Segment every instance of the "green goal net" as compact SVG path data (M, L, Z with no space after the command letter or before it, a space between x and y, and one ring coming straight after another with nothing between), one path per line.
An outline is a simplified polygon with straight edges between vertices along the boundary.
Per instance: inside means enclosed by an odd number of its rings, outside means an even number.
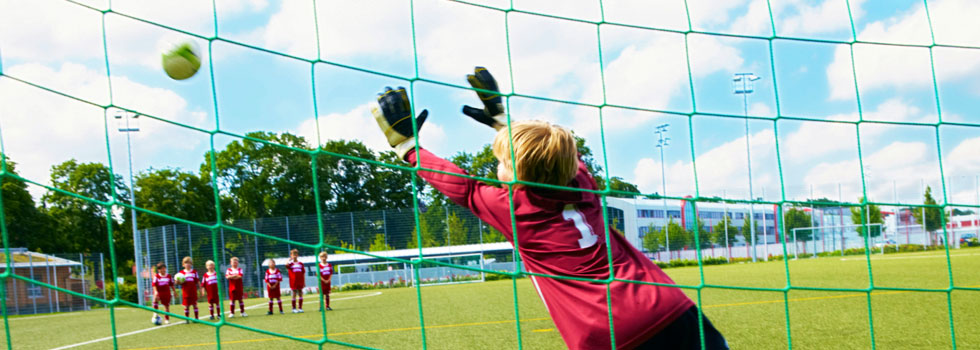
M968 51L980 50L980 46L936 42L934 28L936 24L930 16L929 10L934 1L923 0L921 4L925 11L929 37L928 42L911 44L859 39L852 10L852 1L840 0L842 8L846 8L850 39L823 39L782 34L772 14L775 1L753 1L753 8L761 10L763 21L757 24L773 34L762 35L712 31L700 29L692 24L690 10L693 0L678 1L687 17L679 19L685 24L681 29L664 27L623 23L607 19L604 10L609 1L595 0L599 16L595 19L587 19L550 13L546 11L532 11L514 4L513 0L501 7L476 2L454 1L455 5L468 7L472 10L502 16L504 27L493 29L503 31L507 62L511 63L512 53L511 42L516 38L526 34L512 30L512 18L530 16L549 20L568 22L587 27L594 33L597 45L592 52L598 56L598 73L602 80L599 102L585 102L526 93L515 87L514 70L494 72L499 76L509 76L510 87L503 89L505 102L509 113L518 99L524 101L540 101L594 111L600 127L601 151L594 155L606 169L600 173L604 190L592 191L603 197L604 210L607 204L605 197L626 197L641 196L654 200L687 201L702 203L728 203L734 205L755 205L775 208L775 218L781 218L788 207L821 205L853 208L867 227L872 224L867 221L869 209L874 206L903 207L946 210L952 207L980 210L980 205L954 202L948 191L945 177L940 175L941 185L936 192L938 201L931 204L911 204L907 202L876 200L871 196L870 189L876 179L869 179L866 175L866 145L861 141L871 127L908 127L926 131L935 143L938 168L932 170L944 175L942 129L955 127L976 133L980 124L948 117L942 107L936 69L936 51L953 49ZM513 317L516 321L513 331L516 335L518 347L523 346L522 338L531 333L522 328L521 321L523 317L517 298L519 278L535 275L544 278L570 278L566 276L555 276L530 273L518 267L509 272L486 269L480 255L451 258L431 258L422 255L422 237L417 237L418 256L411 258L392 258L359 249L327 243L325 239L324 213L320 205L316 206L318 238L315 242L303 242L261 233L244 226L231 224L223 219L222 201L218 198L220 189L217 183L210 183L214 190L214 215L217 220L211 223L203 223L166 215L149 209L133 206L114 190L112 197L107 200L92 198L48 185L39 179L18 175L9 170L7 163L3 161L0 175L5 185L9 182L22 182L84 202L105 212L109 243L113 241L113 225L110 221L120 213L132 210L170 220L177 225L185 225L204 232L204 236L210 235L211 256L221 257L220 235L222 231L244 235L259 239L273 241L309 251L328 250L361 254L385 262L366 265L341 267L341 275L358 272L404 274L404 278L411 279L417 304L418 327L423 348L435 346L426 336L431 327L425 316L427 312L422 307L423 292L421 286L429 281L434 283L478 280L483 281L485 273L504 275L510 279L513 293ZM628 190L616 189L611 185L618 179L609 174L607 147L604 128L610 117L616 111L632 111L679 118L692 135L685 140L675 140L691 149L689 160L694 164L689 175L693 184L690 196L672 195L678 192L665 188L664 193L637 193ZM687 290L701 310L711 310L711 305L705 305L703 297L706 293L766 293L779 296L775 303L782 306L782 315L774 315L784 328L784 344L789 348L795 347L794 333L800 329L792 324L801 320L795 319L791 323L791 303L794 299L793 294L801 292L817 292L858 294L864 301L861 313L865 318L864 324L868 333L861 336L868 341L854 346L860 348L875 348L881 339L876 337L877 325L873 296L882 293L912 293L927 294L943 300L935 306L942 309L948 325L947 342L955 349L962 332L957 330L955 319L965 316L954 312L954 294L980 292L979 287L954 283L954 276L949 245L945 245L944 259L945 263L944 271L936 271L944 282L940 286L923 288L883 286L875 283L872 266L874 240L865 238L860 244L862 254L862 269L866 271L867 284L860 286L816 286L791 279L791 262L787 259L767 265L779 264L778 274L765 277L779 281L779 286L757 286L714 284L705 278L705 269L700 248L694 250L698 278L692 283L680 283L675 287ZM681 109L661 109L611 102L607 97L608 62L603 59L603 33L607 30L633 30L646 33L671 34L681 39L677 54L682 56L686 70L682 79L686 81L689 90L682 92L690 97L690 107ZM693 135L701 120L708 119L744 123L764 124L772 129L772 149L775 155L779 189L770 189L770 193L778 193L773 197L747 197L725 196L703 193L699 176L704 176L704 172L699 173L695 149L702 146L695 139ZM832 200L820 201L795 199L787 195L787 176L784 172L781 136L781 130L795 123L808 123L830 128L839 128L854 136L856 141L857 167L860 171L860 200ZM773 89L775 110L770 113L722 113L703 108L698 104L705 101L696 97L695 85L699 83L691 69L699 58L691 52L691 43L694 37L754 41L765 51L768 58L767 71L759 72L770 76ZM780 76L781 71L776 69L776 51L774 45L787 44L839 45L846 48L843 52L849 62L847 79L854 79L853 92L849 92L857 102L857 118L852 120L803 116L783 109L779 84L790 78ZM855 59L855 52L863 48L882 47L915 49L928 54L930 74L923 79L930 80L931 90L925 100L934 100L936 121L896 121L868 117L869 111L862 106L861 73ZM105 22L108 17L121 17L151 26L158 30L169 31L207 42L207 46L202 48L210 59L215 44L228 45L244 50L257 51L309 66L311 86L316 87L316 66L326 66L335 69L355 72L403 82L414 98L415 91L420 84L434 85L461 93L472 89L459 83L437 80L420 73L419 57L424 55L416 41L416 1L406 0L408 12L403 15L409 19L412 40L411 45L414 61L414 73L406 75L401 75L369 69L353 63L334 61L320 56L319 47L333 38L320 37L321 30L316 30L317 59L306 58L230 38L219 25L218 0L211 4L215 34L210 36L202 35L165 23L149 20L125 10L116 9L111 3L104 8L92 5L85 1L67 1L73 6L99 17L102 35L101 60L108 78L115 73L109 70L111 57L108 53ZM121 110L184 129L189 132L208 136L210 144L210 172L213 178L217 177L218 171L214 156L217 151L216 139L248 140L284 151L305 155L309 159L311 170L316 169L323 156L335 157L374 167L382 167L410 173L413 180L420 178L418 173L427 169L422 166L410 166L402 162L388 162L320 149L308 149L252 137L222 128L218 120L221 116L218 109L217 93L220 89L214 82L214 67L220 64L208 59L203 65L198 78L208 79L214 106L215 129L209 129L170 119L142 110L128 108L112 98L120 93L110 82L107 103L101 102L86 95L64 90L55 85L42 83L7 70L0 65L0 83L12 84L53 94L59 98L71 100L103 110L107 124L113 110ZM5 253L5 269L0 277L0 299L5 299L7 282L12 280L54 290L106 306L109 310L113 346L119 348L116 336L120 333L116 320L116 309L122 307L142 309L153 312L152 308L121 299L118 288L104 298L74 291L14 273L11 251L11 239L8 229L9 223L0 213ZM228 321L222 318L213 321L193 320L214 328L214 340L221 349L221 329L229 327L315 346L338 345L359 348L369 348L368 346L337 340L330 334L326 314L319 317L323 336L316 338L292 336ZM12 323L5 303L0 303L2 310L6 335L6 344L9 349L20 348L19 343L26 340L11 336ZM113 274L106 280L116 280L120 271L116 251L120 248L111 243L104 248L111 266L105 267ZM517 181L505 182L479 177L470 177L476 180L508 185L521 184L530 186L581 191L577 189ZM779 246L778 251L769 254L787 257L795 251L792 240L775 241ZM420 214L419 190L413 181L414 223L416 227L421 226ZM314 18L330 3L319 1L305 1ZM319 172L312 170L312 187L318 203L322 203L319 197L321 182L317 178ZM113 149L109 145L108 126L103 135L88 135L92 142L105 142L107 151ZM779 236L786 237L794 235L780 222L774 226ZM699 234L693 234L689 246L700 247L706 236ZM609 278L595 283L645 283L636 281L626 281ZM423 276L422 272L438 268L442 276ZM520 232L514 232L514 247L520 247ZM947 217L938 215L942 223L940 231L945 232ZM806 244L813 246L813 240L807 241L801 238L799 249L803 249ZM315 112L322 107L314 97L312 108ZM520 264L519 250L515 249L514 265ZM0 64L4 56L4 43L0 41ZM606 242L609 247L610 224L606 226ZM614 332L609 331L613 345L617 341ZM0 197L0 207L10 198ZM222 300L226 299L225 290L219 290ZM474 31L491 29L473 26ZM610 311L608 324L613 325L613 319ZM728 338L737 338L741 334L729 334ZM120 165L109 163L110 170ZM175 311L173 317L183 318ZM975 301L978 294L971 294ZM319 25L315 19L311 25ZM368 100L374 96L364 96ZM3 150L4 158L8 150ZM516 220L512 210L512 220ZM360 266L367 270L359 271ZM641 71L633 74L645 74ZM701 230L698 225L694 230Z

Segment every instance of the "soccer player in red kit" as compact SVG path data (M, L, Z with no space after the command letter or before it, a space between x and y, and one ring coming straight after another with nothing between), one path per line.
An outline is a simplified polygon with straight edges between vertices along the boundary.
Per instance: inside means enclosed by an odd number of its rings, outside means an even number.
M219 281L218 274L215 269L215 263L209 259L206 263L206 267L207 271L202 280L202 287L206 295L209 306L210 320L215 320L215 311L217 307L219 319L221 314L218 287Z
M328 255L327 251L322 251L319 255L320 285L320 290L323 292L325 307L321 306L321 310L333 311L330 305L331 282L333 271L332 265L327 261Z
M303 294L303 290L305 287L305 265L298 260L299 256L299 252L297 248L290 251L290 259L286 264L286 268L288 272L290 286L292 297L292 313L302 313ZM297 306L297 297L298 299L298 309Z
M268 315L273 315L273 299L275 299L278 303L280 314L284 314L281 298L280 284L283 278L281 272L277 268L274 260L270 259L268 261L269 267L267 271L266 270L265 282L269 299L269 308Z
M191 257L184 257L182 261L185 270L181 271L185 278L185 282L181 285L182 289L182 304L185 310L184 311L185 317L189 317L189 311L191 307L193 307L195 319L199 317L199 313L197 305L198 293L198 285L200 281L200 276L193 267L193 263ZM187 323L191 323L188 319Z
M393 90L387 88L378 98L379 107L373 110L376 121L399 156L411 164L438 171L419 171L419 175L435 188L504 234L519 250L527 271L538 274L573 277L599 281L609 279L611 258L615 282L607 284L531 275L531 280L567 346L572 349L610 349L615 335L615 348L701 349L698 321L699 313L695 304L677 287L621 282L625 280L673 284L670 278L620 234L610 234L607 240L600 196L592 192L597 190L597 184L579 157L574 136L564 128L544 122L528 121L512 123L508 129L500 94L477 92L485 108L463 107L463 113L497 130L492 149L499 162L497 176L501 182L516 180L577 188L587 191L558 190L519 184L494 187L473 179L448 174L466 175L461 168L421 148L416 152L410 102L404 88ZM475 74L466 76L472 87L497 92L496 83L486 69L477 66ZM723 336L703 317L705 345L707 349L728 349ZM414 123L420 128L428 114L424 109ZM509 205L512 194L513 208Z
M235 301L238 301L242 317L246 317L246 315L243 300L243 271L239 266L239 259L233 256L230 260L230 267L226 270L225 277L228 281L228 293L230 301L230 312L229 319L235 316Z
M156 272L153 276L151 284L154 288L154 298L153 305L154 309L158 309L160 303L163 304L166 312L170 313L170 306L172 295L176 293L174 282L171 275L167 273L167 267L163 262L159 262L156 266ZM164 315L165 319L164 323L169 325L169 315Z

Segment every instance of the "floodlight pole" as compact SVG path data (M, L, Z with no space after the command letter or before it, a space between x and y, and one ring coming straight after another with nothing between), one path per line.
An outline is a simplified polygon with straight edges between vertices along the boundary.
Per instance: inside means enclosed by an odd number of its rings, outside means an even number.
M657 126L656 131L659 137L658 143L656 147L660 149L660 156L662 172L662 199L664 214L664 223L665 243L668 256L668 261L670 261L672 257L669 245L669 218L667 205L666 192L665 163L664 165L664 148L669 145L670 138L665 136L669 126L667 123Z
M749 184L749 197L750 201L754 200L751 165L751 159L749 133L749 124L747 106L747 96L754 91L754 81L761 79L761 77L756 76L752 73L735 73L733 79L733 93L743 95L743 107L745 119L745 130L747 157ZM749 212L751 223L750 228L752 251L751 257L753 262L757 260L756 255L757 255L755 243L756 239L755 228L756 224L754 214L754 204L750 202Z
M135 193L133 163L131 137L130 133L139 132L139 126L130 126L130 120L136 121L139 116L138 114L130 114L121 112L113 117L120 123L118 131L126 134L129 169L129 178L131 194L130 193L131 215L132 227L135 251L141 255L137 225L137 217L135 207ZM141 256L133 256L136 266L138 301L141 306L145 306L144 293L144 288L142 282L142 269Z

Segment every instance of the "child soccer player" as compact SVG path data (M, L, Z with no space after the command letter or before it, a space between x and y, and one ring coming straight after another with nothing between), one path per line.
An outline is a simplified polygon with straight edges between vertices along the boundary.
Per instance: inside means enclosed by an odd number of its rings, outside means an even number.
M273 315L273 299L275 299L278 303L280 314L284 314L281 299L280 284L283 278L281 273L277 268L274 260L269 259L269 268L266 272L265 281L267 288L267 292L269 299L269 309L267 315Z
M614 281L608 285L602 283L545 277L532 275L531 280L567 346L572 349L610 349L614 330L616 348L701 349L696 305L677 287L621 282L625 280L673 284L672 280L621 235L612 233L607 240L600 195L587 191L597 191L597 185L579 157L574 136L564 128L541 121L515 122L508 130L501 95L478 91L485 108L463 107L463 114L498 130L491 149L498 160L497 178L502 181L516 180L582 189L586 191L559 190L516 184L512 186L494 187L472 179L448 174L466 175L459 167L421 148L416 152L410 102L404 87L394 91L388 88L378 97L379 108L372 110L377 122L400 157L410 163L441 172L419 171L420 175L435 188L504 234L519 250L527 272L572 277L598 281L609 279L611 259ZM478 67L466 78L474 88L498 92L496 82L486 69ZM728 349L724 339L706 318L702 318L706 349ZM424 109L414 123L420 128L428 114ZM512 209L516 220L511 221ZM513 208L509 205L512 194Z
M246 317L246 315L243 300L243 271L239 266L239 259L233 256L230 260L230 266L226 271L225 275L228 282L228 293L230 301L230 313L229 318L234 317L235 313L235 301L238 301L242 317Z
M327 263L328 253L324 251L318 254L319 255L320 283L320 289L323 293L325 307L321 306L321 311L325 310L332 311L330 304L331 280L333 271L332 266L328 261Z
M202 287L206 295L209 306L210 320L215 320L215 311L217 307L219 319L221 314L219 297L218 292L218 275L215 269L215 263L209 259L206 263L206 267L207 271L204 276L202 282Z
M305 287L305 265L298 260L299 254L298 249L292 249L290 252L290 260L286 263L286 267L290 281L290 286L292 297L292 313L302 313L303 294L303 290ZM297 309L297 297L299 301L298 303L299 307Z
M199 313L197 305L198 293L198 284L200 280L200 276L193 267L193 263L191 257L183 257L182 262L184 268L181 273L185 276L185 280L182 286L182 304L184 307L184 311L185 317L189 317L189 311L191 307L193 307L195 320L199 317ZM187 319L186 323L191 323L191 321Z
M167 273L167 267L163 262L159 262L156 266L156 272L153 277L151 284L154 288L154 298L153 305L154 309L158 309L160 303L164 304L165 311L169 313L172 294L171 292L176 293L175 287L173 281L172 276ZM169 315L164 315L165 319L164 323L169 325ZM157 317L156 313L153 317Z

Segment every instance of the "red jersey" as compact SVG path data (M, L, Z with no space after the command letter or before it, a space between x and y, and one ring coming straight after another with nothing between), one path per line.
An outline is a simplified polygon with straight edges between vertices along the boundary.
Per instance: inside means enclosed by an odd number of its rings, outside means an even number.
M182 295L183 299L196 300L198 294L197 292L198 284L200 281L200 275L196 272L197 271L193 269L188 271L186 270L180 271L185 277L185 282L181 284L182 290Z
M325 279L330 277L333 273L333 269L331 264L328 262L326 263L318 263L320 271L320 275Z
M225 276L228 281L228 285L229 293L243 290L243 278L231 279L227 278L233 276L243 277L243 271L241 268L237 268L229 267L226 271Z
M276 269L277 270L268 270L266 271L266 275L264 279L265 282L269 284L275 284L281 282L283 279L283 277L280 270Z
M151 284L154 288L158 295L162 297L169 297L171 294L171 289L173 284L173 280L170 274L161 275L157 273L153 275Z
M668 276L621 235L612 234L607 248L600 197L592 192L560 191L519 185L513 191L514 212L519 250L527 272L600 280L609 278L608 252L611 251L613 267L617 279L675 284ZM572 349L606 349L610 348L609 311L607 307L606 284L532 276L532 281L567 346ZM642 344L695 304L679 288L618 282L612 282L609 288L617 348L630 348ZM504 234L512 244L514 240L507 189L490 186L476 180L421 170L420 175L435 188L458 204L468 208L477 216ZM457 174L466 174L459 167L424 150L409 151L405 159L413 165L420 163L422 167ZM578 172L568 186L595 191L597 185L580 160Z
M298 262L287 262L285 266L288 272L288 275L290 282L291 289L301 289L305 287L305 266L302 262L296 261Z
M218 290L219 280L217 272L206 272L203 277L202 282L207 295L208 301L217 300L218 296Z

